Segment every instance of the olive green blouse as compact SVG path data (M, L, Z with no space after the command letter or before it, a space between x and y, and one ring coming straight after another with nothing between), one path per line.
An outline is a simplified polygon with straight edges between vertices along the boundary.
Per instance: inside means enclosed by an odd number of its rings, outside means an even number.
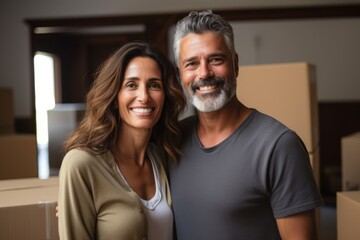
M147 223L145 211L140 199L136 193L132 191L119 175L113 155L109 152L102 155L94 155L81 149L73 149L66 154L63 160L59 176L60 180L59 199L59 231L60 239L65 240L107 239L111 240L115 239L120 240L134 240L147 239ZM170 195L165 172L163 166L158 159L156 154L154 145L150 144L147 150L149 157L155 159L158 164L162 184L165 184L167 192L168 204L170 201Z

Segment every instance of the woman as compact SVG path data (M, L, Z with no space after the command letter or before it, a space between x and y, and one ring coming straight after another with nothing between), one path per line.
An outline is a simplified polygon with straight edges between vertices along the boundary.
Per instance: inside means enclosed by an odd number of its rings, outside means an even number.
M185 100L173 66L158 50L145 43L128 43L118 50L102 65L87 96L87 107L85 115L79 126L66 142L65 147L66 152L60 171L59 212L59 233L61 239L122 239L126 240L137 239L172 239L173 231L173 218L170 206L170 196L168 184L162 162L166 158L176 159L179 153L176 144L180 134L177 122L178 116L185 107Z

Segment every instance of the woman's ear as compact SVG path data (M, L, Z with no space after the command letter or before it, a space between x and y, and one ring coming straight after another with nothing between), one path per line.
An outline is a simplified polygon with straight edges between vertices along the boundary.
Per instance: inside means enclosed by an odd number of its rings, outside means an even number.
M116 100L114 100L111 105L111 109L118 109L118 101Z

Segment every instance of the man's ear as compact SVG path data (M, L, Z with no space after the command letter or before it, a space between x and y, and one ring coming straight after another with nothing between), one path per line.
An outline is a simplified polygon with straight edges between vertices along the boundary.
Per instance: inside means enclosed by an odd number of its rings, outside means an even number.
M239 71L239 64L238 55L239 54L235 53L234 60L234 66L235 76L238 77Z
M176 66L176 72L177 78L180 84L181 83L182 85L182 80L181 79L179 67Z

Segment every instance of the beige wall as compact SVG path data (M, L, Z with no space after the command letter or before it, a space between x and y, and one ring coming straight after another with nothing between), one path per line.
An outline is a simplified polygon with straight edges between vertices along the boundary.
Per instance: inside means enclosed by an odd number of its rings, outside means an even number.
M200 0L196 1L186 0L182 1L166 0L155 0L151 1L143 0L124 1L112 0L107 0L105 5L103 1L93 0L34 0L30 1L26 0L2 0L0 3L0 30L1 34L0 41L0 87L9 87L14 89L14 108L16 117L29 117L31 114L31 94L32 88L30 78L31 71L30 60L30 47L29 32L24 20L31 18L68 17L107 15L130 14L160 12L183 11L194 9L230 9L248 7L290 6L305 5L320 5L333 4L360 3L360 0L291 0L283 1L273 0L269 1L261 0L234 0L212 1ZM341 91L344 97L352 88L352 77L340 80L346 82L341 87ZM351 69L350 74L358 69ZM331 92L329 99L333 97ZM354 25L353 28L360 28ZM359 35L354 36L358 39ZM343 61L347 61L346 57ZM320 90L326 92L326 90Z

